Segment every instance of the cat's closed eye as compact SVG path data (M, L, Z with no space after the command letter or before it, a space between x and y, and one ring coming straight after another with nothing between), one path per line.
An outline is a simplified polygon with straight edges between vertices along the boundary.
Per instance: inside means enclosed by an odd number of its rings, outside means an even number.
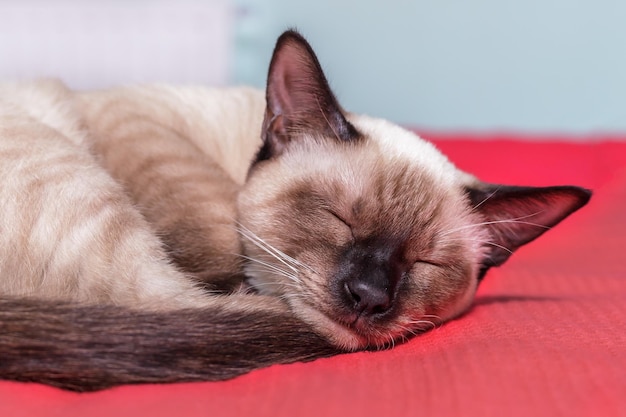
M444 268L445 266L444 264L433 259L425 258L423 258L418 260L413 263L413 268L418 267L426 265L430 267L440 268Z
M335 221L335 223L343 225L345 230L348 230L350 234L351 239L351 243L354 243L355 241L354 229L353 225L342 216L338 214L337 213L336 211L330 208L326 208L326 210L331 216Z

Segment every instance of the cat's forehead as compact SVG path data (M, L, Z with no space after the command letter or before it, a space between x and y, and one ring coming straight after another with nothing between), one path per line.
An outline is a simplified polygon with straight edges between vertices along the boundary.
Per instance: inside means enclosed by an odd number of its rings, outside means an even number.
M410 227L417 219L417 212L424 219L443 213L444 208L461 200L460 174L453 165L429 143L422 140L414 134L387 122L362 117L354 122L361 135L357 140L347 143L338 142L332 138L302 140L303 146L283 157L278 178L291 178L290 184L283 190L295 199L314 206L316 201L324 201L344 216L356 215L361 220L371 219L372 227L382 222L389 227L397 223L399 228Z
M443 187L455 187L462 179L462 173L432 144L422 139L414 133L407 130L385 120L373 118L368 116L352 114L348 116L350 121L364 137L364 141L372 142L377 144L380 160L385 161L389 164L405 164L412 169L430 177Z
M465 174L457 169L453 164L430 143L423 140L413 133L389 122L365 116L349 115L350 122L356 127L360 134L358 139L345 143L332 138L314 137L300 138L293 148L293 152L288 152L279 159L279 172L273 172L282 178L291 178L296 188L303 187L309 190L319 189L345 197L352 202L364 196L373 201L389 200L389 197L411 199L428 195L432 198L441 197L462 188L461 184L465 181Z
M264 195L272 195L279 200L291 197L314 205L316 201L325 201L344 213L355 211L372 214L371 218L392 217L401 222L403 218L414 216L415 212L434 212L437 207L460 201L464 176L431 144L423 140L413 133L384 120L349 114L348 118L360 134L358 138L347 143L330 137L304 135L290 144L289 150L277 158L266 162L254 171L249 183L265 190Z

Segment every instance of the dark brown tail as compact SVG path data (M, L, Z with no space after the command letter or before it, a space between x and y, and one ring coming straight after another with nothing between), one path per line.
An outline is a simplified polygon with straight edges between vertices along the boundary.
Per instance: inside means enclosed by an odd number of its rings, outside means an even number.
M0 379L38 382L76 391L91 391L122 384L191 381L223 380L272 364L310 360L335 354L340 352L303 323L286 312L266 310L247 313L237 312L223 306L160 313L137 311L114 306L77 306L72 304L28 299L0 299Z

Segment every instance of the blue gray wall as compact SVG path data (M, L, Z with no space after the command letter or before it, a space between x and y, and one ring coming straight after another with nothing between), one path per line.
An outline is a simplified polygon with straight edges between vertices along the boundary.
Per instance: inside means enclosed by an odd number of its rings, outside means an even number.
M262 86L273 42L284 28L297 27L312 43L341 102L348 109L384 117L398 122L429 129L583 133L594 132L626 132L626 0L381 0L237 0L239 8L237 23L234 81Z

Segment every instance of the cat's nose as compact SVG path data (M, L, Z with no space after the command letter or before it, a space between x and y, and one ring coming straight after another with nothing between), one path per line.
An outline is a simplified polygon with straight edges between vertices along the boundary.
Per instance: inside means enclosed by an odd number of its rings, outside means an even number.
M392 298L388 287L378 285L374 282L370 282L356 278L346 281L344 285L344 289L348 299L355 311L359 312L359 314L372 315L380 314L389 310L392 304Z

